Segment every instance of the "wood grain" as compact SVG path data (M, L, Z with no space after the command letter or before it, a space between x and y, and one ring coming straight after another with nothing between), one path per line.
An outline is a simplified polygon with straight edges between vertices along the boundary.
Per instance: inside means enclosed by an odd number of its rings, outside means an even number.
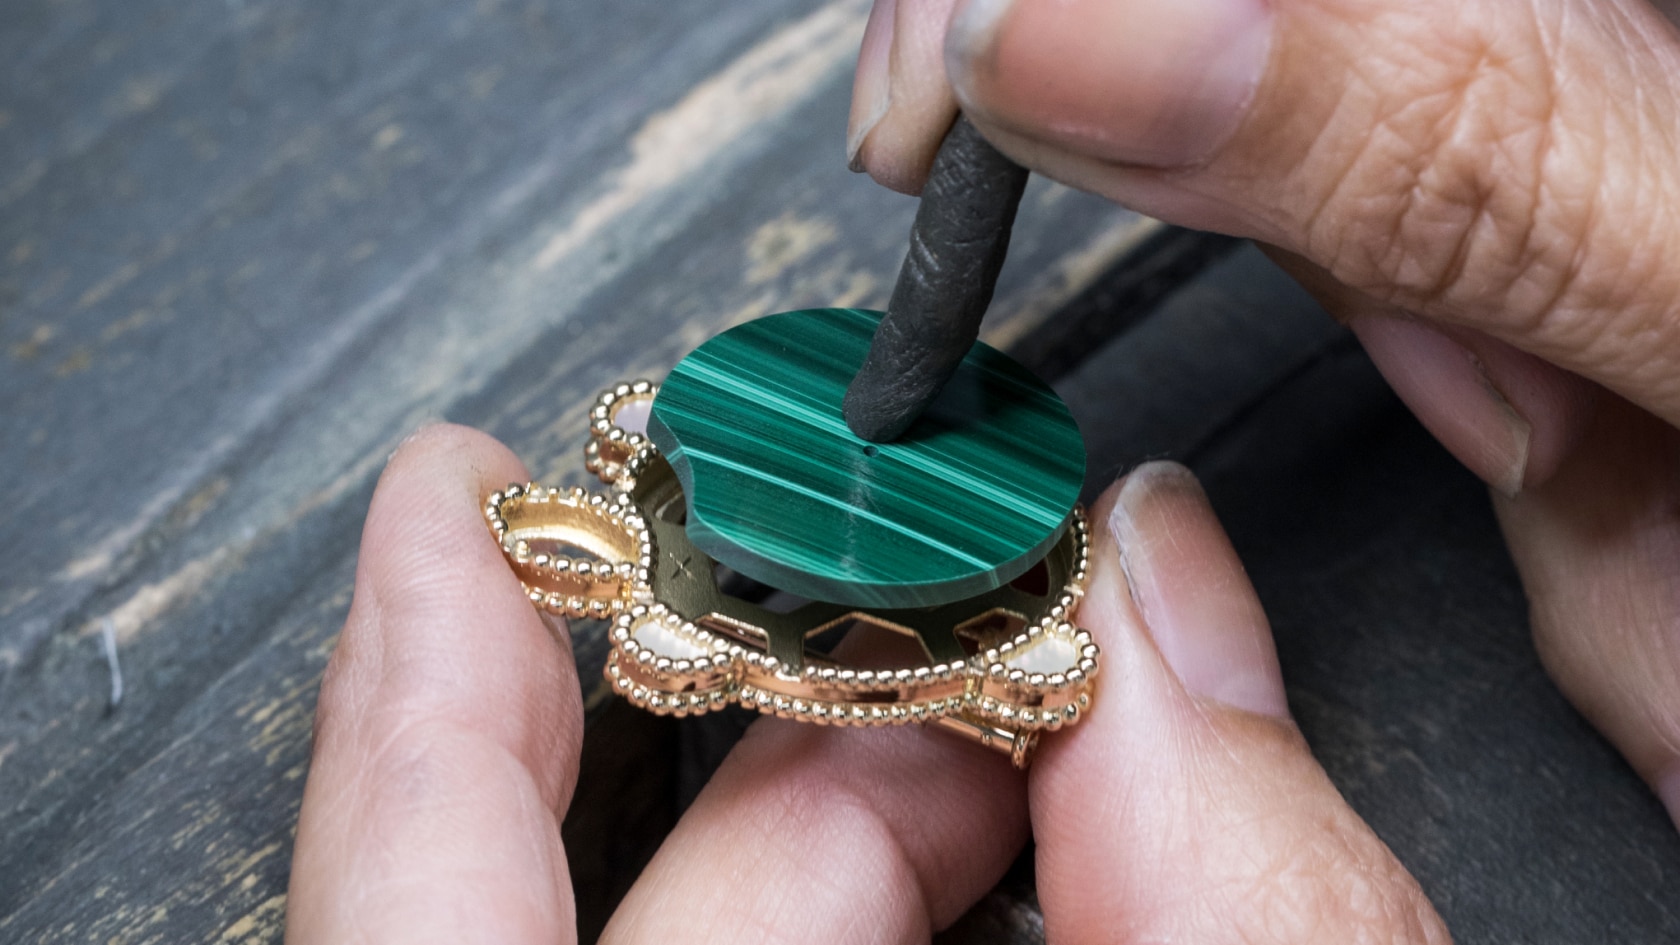
M594 391L620 378L659 374L702 339L760 313L818 306L881 306L901 256L914 204L843 171L843 125L863 4L376 0L12 0L0 24L0 502L0 927L3 942L277 941L317 681L347 606L362 512L389 449L419 421L440 416L481 426L512 443L544 482L580 482L584 415ZM1680 844L1655 801L1547 682L1527 643L1522 599L1480 490L1412 424L1347 340L1257 255L1243 250L1187 283L1230 244L1165 230L1102 202L1038 181L1029 189L986 336L1055 378L1092 447L1092 489L1144 456L1178 455L1203 474L1275 619L1294 710L1331 775L1433 895L1461 942L1665 941L1680 935ZM737 715L682 725L641 717L594 691L579 799L565 827L587 936L742 724ZM1040 939L1025 865L955 929L952 942ZM128 689L115 709L98 637L110 622ZM585 678L598 678L602 650L597 627L573 627Z

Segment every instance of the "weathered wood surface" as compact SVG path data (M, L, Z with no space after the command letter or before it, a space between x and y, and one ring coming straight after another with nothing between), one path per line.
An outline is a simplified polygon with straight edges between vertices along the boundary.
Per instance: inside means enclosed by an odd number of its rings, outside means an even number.
M705 336L759 313L821 305L883 304L914 205L844 172L838 149L863 4L753 3L238 0L11 0L0 19L0 502L0 941L276 941L283 925L285 879L318 677L346 607L362 509L389 448L420 420L442 415L501 435L548 481L580 482L584 409L595 390L622 377L657 374ZM1479 489L1412 425L1345 338L1249 250L1179 286L1221 243L1181 237L1066 189L1036 184L1028 195L988 336L1061 380L1093 446L1093 487L1142 456L1179 455L1203 473L1273 613L1296 712L1331 774L1426 885L1462 941L1660 940L1680 934L1680 847L1656 803L1545 681L1526 643L1521 598ZM587 932L730 739L737 717L676 725L597 697L568 838ZM1029 871L1023 867L947 938L1035 937ZM98 631L108 624L120 642L127 695L113 711ZM578 653L592 679L602 656L596 628L578 625ZM1111 270L1140 246L1145 265Z

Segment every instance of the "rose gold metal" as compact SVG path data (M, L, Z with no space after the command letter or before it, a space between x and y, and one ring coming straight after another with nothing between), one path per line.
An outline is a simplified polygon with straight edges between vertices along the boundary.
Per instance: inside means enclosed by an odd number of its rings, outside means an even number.
M613 496L516 484L489 496L485 511L490 527L534 604L561 615L612 619L606 675L614 689L634 704L657 714L687 716L738 704L771 715L824 725L859 726L929 724L1008 755L1018 768L1027 766L1041 733L1077 723L1092 705L1101 653L1089 633L1071 622L1085 588L1089 527L1078 509L1064 537L1044 560L1045 591L1008 585L963 603L913 610L879 611L812 602L782 614L724 593L716 580L714 563L686 539L680 483L651 442L616 425L617 410L630 401L653 398L658 387L642 380L605 391L594 407L586 463L613 487ZM883 670L855 667L809 648L809 638L847 624L865 624L915 638L927 661Z

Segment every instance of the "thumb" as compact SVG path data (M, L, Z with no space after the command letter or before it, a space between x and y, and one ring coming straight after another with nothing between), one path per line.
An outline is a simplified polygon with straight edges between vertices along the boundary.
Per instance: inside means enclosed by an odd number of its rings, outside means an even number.
M1090 588L1078 615L1109 656L1101 694L1084 723L1048 744L1028 775L1039 893L1048 940L1062 942L1440 943L1449 940L1443 924L1413 878L1342 798L1291 721L1268 623L1239 560L1188 469L1153 462L1137 469L1097 504Z
M1300 255L1358 293L1438 324L1473 329L1610 388L1673 423L1680 419L1680 318L1671 317L1680 293L1680 272L1669 265L1680 245L1680 176L1670 129L1680 127L1680 36L1645 0L1510 3L1503 0L1074 0L1053 3L973 0L956 8L945 42L947 70L961 106L996 145L1035 169L1176 223L1253 237Z

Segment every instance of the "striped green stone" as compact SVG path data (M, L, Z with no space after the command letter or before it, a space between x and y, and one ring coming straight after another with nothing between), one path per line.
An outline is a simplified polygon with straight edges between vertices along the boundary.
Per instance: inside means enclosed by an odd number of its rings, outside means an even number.
M687 500L687 536L706 554L755 580L807 598L861 607L894 608L933 606L971 597L1008 583L1036 564L1063 534L1083 483L1084 443L1067 407L1049 387L1005 354L977 342L932 407L901 439L873 445L849 431L840 409L847 386L862 362L882 313L855 309L812 309L772 315L729 329L693 351L666 377L653 404L647 432L675 469Z

